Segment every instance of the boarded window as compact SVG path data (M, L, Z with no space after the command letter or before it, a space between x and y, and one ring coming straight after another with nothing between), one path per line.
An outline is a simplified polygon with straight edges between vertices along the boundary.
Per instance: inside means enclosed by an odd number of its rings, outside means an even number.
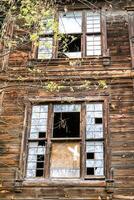
M80 144L77 142L60 142L62 143L57 142L52 144L51 164L50 169L50 176L56 178L79 178L80 176Z

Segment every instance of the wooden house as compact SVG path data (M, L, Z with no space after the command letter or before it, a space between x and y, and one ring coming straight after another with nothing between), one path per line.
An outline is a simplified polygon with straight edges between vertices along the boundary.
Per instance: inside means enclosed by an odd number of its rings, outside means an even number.
M20 47L1 58L0 85L0 111L1 115L0 124L0 200L111 200L130 200L134 199L134 5L132 0L128 1L87 1L89 0L73 1L70 0L63 3L60 7L57 17L59 24L59 31L65 37L58 42L51 31L40 34L39 47L28 44ZM11 22L8 31L13 37L16 33L15 26ZM67 48L63 50L62 46L64 38L67 38ZM17 34L24 34L23 31L18 31ZM45 43L49 43L49 48Z

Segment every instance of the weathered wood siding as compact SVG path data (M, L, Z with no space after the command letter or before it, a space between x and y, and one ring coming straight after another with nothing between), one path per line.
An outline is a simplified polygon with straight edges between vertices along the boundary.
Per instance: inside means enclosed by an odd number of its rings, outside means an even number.
M118 10L107 13L107 22L108 46L110 53L110 62L106 66L103 58L88 58L80 59L76 62L72 59L56 59L49 61L44 61L40 62L35 60L31 61L34 65L36 70L32 72L27 68L27 59L30 52L25 49L21 49L10 55L9 66L7 70L1 72L0 79L0 108L1 115L0 122L0 200L16 199L20 200L27 199L33 200L54 199L73 199L77 200L81 199L92 200L104 199L125 200L134 198L134 71L132 71L132 66L130 52L128 32L127 12ZM21 145L22 138L25 131L24 123L25 113L25 104L29 98L41 98L50 99L70 97L85 97L88 96L107 96L109 100L109 118L108 120L110 144L108 148L109 154L110 167L113 168L115 185L112 194L107 190L105 181L70 181L70 184L63 181L31 182L23 181L22 191L19 193L15 192L15 178L17 170L22 171L19 169ZM48 81L52 81L65 86L60 92L54 92L46 91L42 86ZM85 79L91 81L90 89L84 89L80 87L83 83ZM98 80L106 80L107 88L96 87ZM22 156L25 160L25 155Z

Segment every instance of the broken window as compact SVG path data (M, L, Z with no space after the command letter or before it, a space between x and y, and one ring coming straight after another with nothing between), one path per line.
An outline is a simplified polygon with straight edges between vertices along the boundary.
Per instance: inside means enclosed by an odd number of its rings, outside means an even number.
M87 104L86 107L86 155L87 153L86 162L86 175L89 176L89 175L102 176L104 175L104 162L103 139L103 107L101 103L93 103L91 104Z
M59 33L62 34L62 37L59 43L58 51L58 56L61 57L64 55L68 57L81 57L81 42L82 24L82 12L76 11L72 12L69 12L65 14L66 13L61 12L59 15Z
M59 12L59 14L57 18L58 23L58 27L57 28L59 32L58 37L54 37L53 38L54 34L49 26L42 34L40 41L39 40L38 57L40 59L51 58L55 58L57 57L62 58L66 57L73 58L78 58L86 56L98 56L107 51L107 50L104 49L107 48L106 42L105 40L106 34L106 30L102 30L107 28L102 27L101 28L102 19L101 19L103 16L103 22L105 21L104 18L104 14L102 17L100 11L83 10L81 11L77 11ZM50 20L49 24L53 25L53 20L48 18L48 22ZM47 24L47 20L44 20L44 24L48 25ZM57 46L58 44L58 48L54 48L52 47L56 45ZM104 48L102 50L102 46L103 44ZM48 48L47 46L52 46ZM49 40L49 42L47 41L45 40ZM57 35L57 30L56 32ZM102 36L103 33L103 38Z
M65 43L61 40L59 44L59 51L63 53L68 57L81 57L82 49L85 50L87 56L101 55L101 29L100 24L101 20L100 16L100 12L86 11L77 11L73 12L69 12L65 14L66 13L60 13L59 20L59 31L60 33L65 34L69 37L68 34L70 34L70 39L72 35L73 36L77 38L71 41L71 39L67 42L66 40L66 47L68 48L64 49L60 48L61 44L63 44ZM85 48L84 45L84 44L86 44ZM81 14L84 13L84 15ZM85 18L84 16L85 14ZM86 30L85 28L86 26ZM85 39L85 43L84 41Z
M56 138L71 138L80 137L80 105L62 105L64 106L59 105L55 105L54 108L54 118L53 133L53 137Z
M85 174L85 178L95 177L99 177L104 176L104 133L103 129L104 125L103 112L103 103L82 103L72 104L57 104L39 105L35 105L32 107L31 120L31 124L30 131L28 139L28 150L26 176L28 178L44 177L51 178L81 178L82 174ZM82 153L85 148L85 155ZM85 159L84 163L81 162ZM82 113L85 113L84 117Z
M81 35L77 34L79 35L62 35L61 40L60 38L58 49L59 49L58 52L58 57L71 57L69 58L73 57L71 58L75 57L78 58L76 57L81 57Z
M28 140L28 153L27 168L27 172L26 174L27 178L39 177L44 175L44 169L45 157L46 145L47 127L47 121L48 111L48 107L49 106L45 105L33 106L32 111L31 121L31 125L30 134Z

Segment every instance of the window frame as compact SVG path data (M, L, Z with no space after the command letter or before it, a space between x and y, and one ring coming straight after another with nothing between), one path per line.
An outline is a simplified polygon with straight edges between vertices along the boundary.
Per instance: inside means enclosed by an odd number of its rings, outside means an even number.
M78 58L81 59L79 58L102 57L108 57L109 55L109 50L107 47L107 38L106 21L106 13L104 8L101 9L97 11L101 12L100 13L100 31L97 33L88 33L86 30L86 11L93 11L89 9L82 9L70 10L70 12L75 11L81 11L82 13L82 28L81 33L78 34L74 33L65 33L65 35L80 35L81 39L81 57ZM93 36L100 35L100 40L101 54L97 55L87 55L87 44L86 42L87 36L91 36L89 35ZM58 48L59 41L56 39L55 38L54 33L50 34L45 33L47 34L43 34L39 37L46 37L50 36L53 37L52 55L52 57L47 59L60 59L60 57L58 57ZM33 42L32 47L32 56L30 56L34 59L36 59L41 60L39 59L38 58L38 47L35 47ZM56 14L55 17L56 20L58 21L59 14ZM69 57L70 59L72 58L76 58L77 60L77 57ZM46 59L48 58L44 59L42 60L48 60ZM60 14L60 11L59 12Z
M76 180L92 180L90 179L97 180L103 180L110 177L110 154L109 143L108 124L108 98L104 97L103 99L103 97L98 99L98 98L90 100L86 101L77 99L77 101L72 102L75 103L80 103L81 107L85 106L85 102L88 103L97 102L95 103L103 102L104 107L103 111L104 117L104 163L104 176L94 176L96 175L86 177L85 174L85 164L84 164L86 160L85 141L85 131L83 127L86 119L81 121L80 132L82 135L82 137L75 140L79 142L81 138L80 150L80 177ZM58 103L59 105L62 101L54 101L52 102L44 99L43 101L39 100L39 101L32 100L32 103L28 103L30 104L26 106L25 117L25 121L24 119L25 125L25 129L23 133L22 142L21 154L20 159L20 168L26 180L30 179L26 177L27 159L24 159L24 154L26 158L28 154L28 134L30 131L30 125L29 121L31 118L31 111L32 105L40 105L38 104L44 105L44 102L47 106L49 102L50 103L50 107L48 110L48 131L48 136L52 133L52 124L51 124L53 120L52 110L52 105ZM30 178L31 180L36 179L43 178L43 180L50 179L51 179L50 174L50 166L51 140L50 136L48 139L49 143L46 149L46 155L47 153L46 162L45 177L40 177ZM83 108L81 112L82 119L85 114L85 110ZM61 178L53 178L57 180ZM64 181L67 178L63 178ZM83 156L81 156L81 155L85 155ZM70 179L73 180L73 178Z
M134 6L130 7L125 8L127 9L128 19L128 27L129 39L130 49L130 53L131 59L132 69L134 69L134 25L133 27L134 19Z

